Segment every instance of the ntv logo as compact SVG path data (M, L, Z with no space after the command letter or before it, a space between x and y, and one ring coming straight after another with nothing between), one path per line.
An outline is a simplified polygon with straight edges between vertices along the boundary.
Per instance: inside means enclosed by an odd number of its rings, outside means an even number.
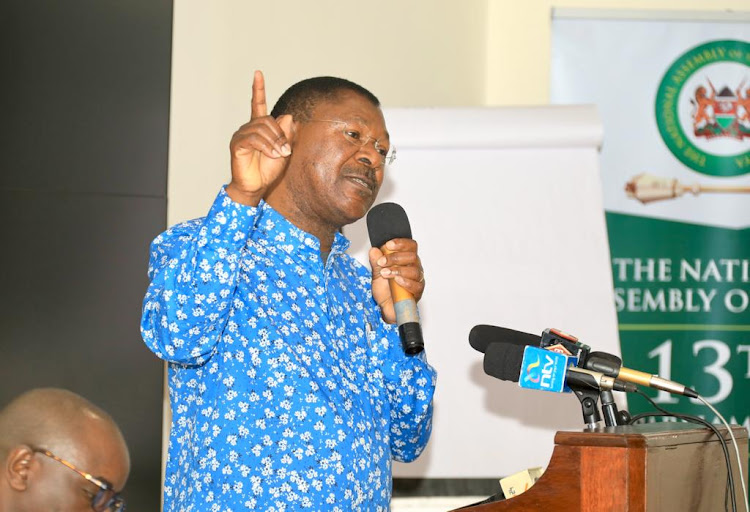
M548 355L545 355L545 362L541 372L542 373L540 386L545 389L551 389L553 381L555 366L555 362L553 358Z
M564 355L552 352L539 348L531 346L527 346L524 350L524 355L522 363L522 368L524 368L524 376L519 382L520 387L555 392L562 392L564 389L564 379L565 371L568 365L568 358Z

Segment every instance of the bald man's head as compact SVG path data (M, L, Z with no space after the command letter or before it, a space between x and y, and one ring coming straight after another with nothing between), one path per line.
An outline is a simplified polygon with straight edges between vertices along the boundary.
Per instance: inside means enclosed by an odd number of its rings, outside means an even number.
M91 499L100 488L54 458L50 454L65 460L81 471L103 479L119 491L124 487L129 471L129 456L124 439L118 427L107 413L79 395L62 389L45 388L26 392L7 405L0 413L0 458L3 462L3 473L0 482L0 510L10 512L32 510L91 510Z

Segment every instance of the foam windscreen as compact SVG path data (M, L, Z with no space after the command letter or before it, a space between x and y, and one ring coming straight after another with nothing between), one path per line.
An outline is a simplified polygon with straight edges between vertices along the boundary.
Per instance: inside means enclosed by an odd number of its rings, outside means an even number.
M539 346L541 341L541 337L536 335L506 328L489 325L480 324L472 328L469 335L469 341L471 346L476 350L484 353L490 344L499 342L516 345L524 346L528 345Z
M395 238L412 238L411 230L408 218L403 208L399 204L387 202L376 205L367 213L367 224L370 241L373 247L381 247L388 241Z
M496 342L489 345L486 349L483 365L486 374L499 379L508 381L517 382L519 381L525 346Z

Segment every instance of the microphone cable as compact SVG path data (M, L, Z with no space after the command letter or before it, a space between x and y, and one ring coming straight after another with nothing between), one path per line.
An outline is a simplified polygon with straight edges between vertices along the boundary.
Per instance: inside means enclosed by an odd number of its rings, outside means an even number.
M717 416L726 427L730 436L734 448L738 463L738 470L740 478L741 486L743 493L745 508L746 512L750 512L750 508L748 505L748 497L746 484L742 468L742 461L736 439L728 423L722 415L707 401L700 395L696 398L701 401L706 406Z
M637 393L649 402L656 409L661 412L656 413L652 412L638 414L633 416L627 424L634 425L640 420L651 417L673 417L684 421L702 425L710 429L717 437L722 448L727 469L727 486L725 490L725 511L727 508L727 494L729 494L732 504L732 512L737 512L737 504L734 489L735 489L734 478L727 442L715 425L700 417L668 411L659 405L645 393L639 389ZM733 432L722 416L699 395L698 399L708 406L724 423L727 427L727 431L734 446L738 459L740 474L743 479L743 492L745 492L744 483L744 477L742 477L741 461Z

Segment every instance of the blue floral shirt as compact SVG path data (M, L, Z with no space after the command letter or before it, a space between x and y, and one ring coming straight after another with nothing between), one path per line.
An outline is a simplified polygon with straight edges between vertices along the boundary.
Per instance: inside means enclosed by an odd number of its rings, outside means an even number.
M422 355L405 356L396 329L383 322L371 293L371 273L345 252L350 242L338 234L326 263L321 259L318 239L296 228L266 203L251 208L231 201L222 188L207 217L176 225L153 240L149 270L151 282L144 301L141 331L145 343L159 357L169 362L169 390L173 413L164 494L164 511L306 510L325 511L388 510L391 493L391 460L412 461L423 451L431 432L432 400L436 375Z

